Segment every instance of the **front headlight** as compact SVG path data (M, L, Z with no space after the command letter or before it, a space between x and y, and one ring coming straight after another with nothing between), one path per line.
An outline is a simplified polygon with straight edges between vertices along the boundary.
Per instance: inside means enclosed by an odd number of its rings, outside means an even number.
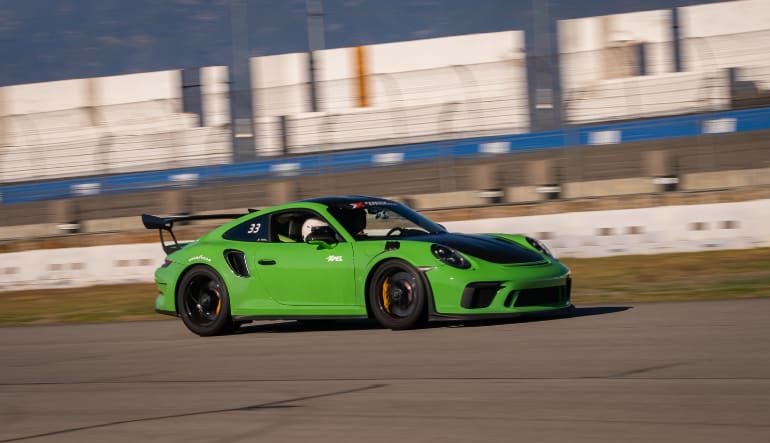
M533 247L540 252L550 257L554 257L550 250L546 247L544 243L541 242L536 239L530 237L526 237L527 242Z
M470 263L460 254L447 246L436 244L432 244L431 249L432 253L437 259L446 264L457 268L464 269L470 268Z

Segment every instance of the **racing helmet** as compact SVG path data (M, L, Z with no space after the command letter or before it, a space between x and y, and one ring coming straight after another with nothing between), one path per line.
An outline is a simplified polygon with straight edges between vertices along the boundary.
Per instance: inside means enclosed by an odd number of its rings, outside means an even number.
M315 228L329 226L326 222L317 218L307 218L304 222L301 228L302 239L306 242L308 236Z

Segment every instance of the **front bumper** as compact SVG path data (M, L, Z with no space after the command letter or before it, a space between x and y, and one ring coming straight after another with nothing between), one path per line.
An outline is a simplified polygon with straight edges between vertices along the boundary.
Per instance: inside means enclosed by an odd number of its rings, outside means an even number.
M446 266L434 268L424 273L431 287L433 304L431 312L431 317L473 317L508 316L515 314L563 309L571 307L571 278L568 269L555 260L539 264L511 266L501 265L479 267L467 270L456 269Z

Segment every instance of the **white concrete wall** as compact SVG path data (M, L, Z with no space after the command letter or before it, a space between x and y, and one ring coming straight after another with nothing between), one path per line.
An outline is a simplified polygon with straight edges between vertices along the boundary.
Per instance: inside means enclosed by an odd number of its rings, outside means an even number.
M396 143L451 138L467 133L515 133L528 131L529 122L524 47L524 35L522 31L501 32L373 45L364 48L370 107L357 109L356 57L353 48L323 50L316 53L319 106L320 112L310 112L306 53L252 58L256 105L255 112L259 126L258 150L262 154L280 153L279 115L289 115L289 145L293 147L291 152L302 152L372 146L390 142Z
M696 71L663 74L652 76L639 76L606 80L597 83L591 87L569 90L565 96L565 113L567 120L573 123L584 123L681 114L691 112L699 112L725 110L730 107L730 85L727 71L711 72Z
M735 0L691 6L680 8L680 17L682 28L682 38L718 36L726 34L747 33L767 30L770 26L770 3L766 0Z
M770 200L757 200L745 202L678 206L667 206L633 209L566 213L520 217L487 219L444 223L449 230L473 233L494 232L521 233L542 239L557 256L568 257L585 257L636 254L651 254L667 252L681 252L702 250L762 247L770 246L770 232L766 221L770 214Z
M230 129L219 127L185 127L181 129L163 129L162 126L173 123L160 121L154 131L138 130L134 133L124 131L112 133L102 128L85 128L56 134L60 138L15 138L17 144L4 146L0 160L0 179L4 182L24 181L46 178L58 178L160 169L228 163L230 158Z
M680 8L681 25L683 42L682 46L684 63L687 70L711 70L732 67L745 67L770 66L770 60L766 55L770 42L770 3L766 0L741 0L719 3L693 6Z
M583 257L674 252L761 247L770 246L770 232L767 228L767 221L770 217L770 199L743 202L680 206L668 206L634 209L570 213L448 222L444 223L452 232L480 233L489 232L526 234L543 240L558 257ZM161 264L164 255L159 244L121 245L58 249L0 254L0 292L27 288L77 286L139 282L152 282L154 270Z
M225 66L202 67L200 73L201 84L203 123L204 126L221 126L230 122L229 107L229 87L228 68Z
M48 288L102 284L152 282L154 270L163 262L164 253L158 244L137 244L135 245L105 246L54 249L42 251L27 251L0 255L0 291L37 288Z
M255 116L270 116L291 115L309 110L306 84L308 80L307 71L307 53L292 53L271 56L255 57L251 59L251 70Z
M585 123L594 121L626 119L701 111L726 109L729 104L729 85L725 71L712 69L678 73L674 72L671 20L671 10L656 10L570 20L563 20L558 23L561 71L567 120L574 123ZM644 42L646 75L636 76L640 63L637 50L633 45Z
M7 115L22 114L33 114L81 108L89 106L107 106L148 101L179 99L181 91L179 71L160 71L89 79L69 80L8 86L2 88L6 104L4 108ZM89 94L88 80L95 83L94 94Z
M357 107L357 100L356 61L354 48L340 48L320 51L317 54L317 70L318 92L320 103L320 109L329 113L344 113ZM367 54L371 57L370 47L365 47ZM309 99L308 106L304 111L309 111Z
M502 31L504 32L486 33L380 44L371 46L371 72L376 73L390 73L426 70L447 66L477 64L523 58L524 38L524 31Z
M196 115L181 113L181 75L176 70L5 87L1 91L3 119L2 155L0 159L0 178L6 182L135 171L185 166L224 163L229 161L230 144L227 129L221 126L229 120L227 93L227 71L225 67L212 67L203 69L202 78L204 116L209 127L198 128Z
M570 122L579 123L725 109L729 104L729 89L725 67L740 67L739 80L754 81L761 89L770 87L770 60L765 56L770 43L770 3L766 0L742 0L680 8L680 34L685 72L673 74L671 10L649 11L560 21L558 25L561 69L567 118ZM646 42L646 76L633 76L636 55L632 49L624 52L623 46L635 42Z
M526 98L526 77L523 30L498 32L374 45L369 47L370 71L373 77L381 80L375 82L375 106L393 106L394 99L401 106L417 106L475 99L489 99L503 97ZM386 82L390 82L393 90L397 93L397 97L389 97Z
M2 93L5 103L4 110L6 115L44 113L59 110L81 108L89 105L89 101L86 94L86 80L66 80L60 81L26 84L2 87Z
M670 12L666 9L558 21L558 35L563 84L564 88L575 88L588 87L608 78L607 74L619 61L606 54L619 46L636 43L646 43L646 65L648 74L655 75L674 71L670 43L672 38Z

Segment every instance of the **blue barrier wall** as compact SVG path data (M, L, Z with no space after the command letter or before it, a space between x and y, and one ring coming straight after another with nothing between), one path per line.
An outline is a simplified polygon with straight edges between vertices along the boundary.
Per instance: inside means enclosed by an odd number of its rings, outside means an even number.
M582 145L600 145L691 137L706 134L742 132L770 129L770 108L723 112L600 125L535 133L477 138L327 153L233 164L135 173L5 186L0 187L0 203L9 204L99 195L149 191L227 182L267 179L280 177L345 172L380 166L407 165L453 157L460 159L482 156L493 156L519 151L559 148Z

